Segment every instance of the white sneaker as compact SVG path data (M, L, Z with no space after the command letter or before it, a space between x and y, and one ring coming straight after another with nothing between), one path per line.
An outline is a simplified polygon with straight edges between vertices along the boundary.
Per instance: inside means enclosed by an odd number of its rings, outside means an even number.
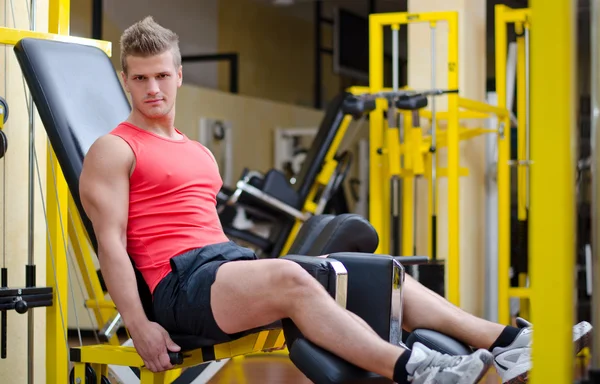
M528 374L532 366L531 353L531 348L533 328L531 324L522 319L518 319L517 324L521 329L520 333L510 345L506 347L497 347L493 349L494 364L498 372L502 379L502 384L515 384L528 382ZM575 353L579 353L583 348L589 345L592 328L591 324L587 322L581 322L573 327L573 340L575 349Z
M492 365L493 357L489 351L485 350L479 350L470 355L462 356L449 356L430 349L419 343L414 343L410 358L407 364L406 369L409 374L409 382L416 384L475 384L482 378Z

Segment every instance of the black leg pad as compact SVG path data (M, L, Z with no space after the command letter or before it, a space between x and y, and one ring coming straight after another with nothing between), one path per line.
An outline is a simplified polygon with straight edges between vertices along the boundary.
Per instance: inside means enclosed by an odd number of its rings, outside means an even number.
M418 342L433 350L450 355L467 355L472 353L473 351L469 346L459 341L448 336L435 331L427 329L415 329L410 335L407 340L406 344L408 348L412 349L415 342Z
M290 360L305 374L308 379L317 384L354 384L363 383L390 384L392 381L377 374L368 372L356 366L351 364L340 358L317 346L305 339L301 338L296 340L293 346L290 350Z

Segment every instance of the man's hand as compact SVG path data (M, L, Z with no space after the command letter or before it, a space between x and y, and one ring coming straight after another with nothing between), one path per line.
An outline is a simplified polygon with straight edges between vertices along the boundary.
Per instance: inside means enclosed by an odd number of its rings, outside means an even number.
M143 360L146 368L155 373L167 370L173 368L167 352L176 352L180 351L180 347L173 342L169 336L168 332L158 324L154 322L147 321L143 325L129 329L136 350Z

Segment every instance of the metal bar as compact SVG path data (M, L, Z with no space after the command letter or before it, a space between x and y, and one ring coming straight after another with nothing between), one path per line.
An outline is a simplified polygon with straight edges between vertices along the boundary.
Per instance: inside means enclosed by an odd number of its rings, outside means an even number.
M35 249L34 245L35 223L35 161L34 157L35 147L35 106L30 91L28 100L29 106L29 146L28 153L29 157L28 178L28 215L29 219L28 228L28 267L33 273L28 275L32 281L27 281L26 286L35 286ZM28 324L27 349L28 356L34 356L35 330L34 331L35 323L35 311L28 311L27 320ZM31 0L30 5L30 30L36 30L36 8L37 4L36 0ZM33 358L29 358L27 364L27 380L28 384L34 384L34 379L35 371Z
M66 222L60 219L67 217L68 209L68 188L56 157L50 144L48 144L47 169L47 212L49 235L47 247L47 268L46 281L53 289L53 306L46 308L46 384L59 384L68 382L68 349L66 331L68 316L68 268L66 243L62 235L67 233ZM69 32L69 18L70 0L49 0L49 12L48 29L50 33L56 35L39 34L44 37L59 40L60 34L67 40ZM12 30L13 36L21 38L28 34ZM87 42L93 41L97 47L99 43L92 40L82 39Z
M395 255L399 255L401 250L403 237L401 233L401 201L403 200L402 185L408 180L399 178L399 174L401 167L401 157L399 148L401 139L400 128L398 121L398 113L392 101L388 106L388 143L391 177L390 183L391 190L390 192L391 196L392 218L390 238L391 238L391 252ZM397 92L399 88L399 25L395 23L392 27L392 88L393 92Z
M239 56L237 53L222 53L218 54L210 54L188 55L182 56L182 62L194 62L217 61L232 61Z
M497 178L498 218L498 260L497 264L498 284L498 322L506 325L510 324L509 299L508 291L510 283L509 273L510 263L510 173L509 163L510 157L510 125L507 125L507 119L498 121L498 145ZM507 72L507 34L504 13L507 8L503 5L495 5L495 32L496 82L497 102L498 108L506 108L507 100L506 84Z
M532 36L531 70L534 75L531 80L531 152L532 156L531 179L531 198L534 203L530 209L531 230L530 235L532 294L532 318L535 325L533 340L531 384L566 383L573 381L573 365L574 351L572 330L574 319L573 295L575 270L574 265L575 243L575 150L576 146L575 127L575 33L575 2L559 0L530 0L531 11L535 18L535 32ZM558 106L549 113L548 106Z
M522 221L526 220L527 216L526 192L527 188L526 181L526 174L528 165L522 162L526 160L527 150L526 146L527 142L526 127L527 129L527 98L526 94L527 90L526 83L526 62L525 57L526 47L524 33L522 23L518 23L515 27L517 34L522 34L517 39L517 113L518 117L517 132L517 157L519 161L517 168L517 175L518 219Z
M272 207L277 209L297 219L302 220L307 220L309 216L296 209L265 193L259 189L242 181L238 181L236 186L239 190L243 191L268 204Z
M592 259L591 268L594 273L592 273L592 299L591 319L594 329L600 329L600 272L600 249L599 245L600 237L600 224L598 214L600 199L600 184L599 180L600 162L600 136L599 132L600 114L600 49L598 45L600 41L600 0L593 0L591 6L591 61L592 59L591 72L591 109L592 113L591 120L591 139L592 149L591 153L592 187L592 207L591 211L592 223L591 241L592 245ZM591 368L596 371L600 370L600 337L596 336L593 338Z
M103 0L92 0L92 35L91 35L93 39L102 39L103 31Z
M432 260L437 260L437 199L436 195L437 185L437 177L436 172L437 168L436 151L437 124L436 107L436 96L431 96L431 143L430 149L431 157L431 177L430 181L431 185L431 218L430 227L431 235L431 243L430 256ZM436 90L436 25L433 21L430 26L431 30L431 80L431 88Z
M322 35L322 26L321 22L322 16L322 0L316 0L314 4L314 44L315 56L314 69L315 73L314 84L314 107L318 109L322 108L322 96L321 92L322 80L322 61L320 49L321 49Z
M525 111L526 117L525 121L526 131L525 144L526 148L525 159L528 163L531 157L530 148L531 107L530 82L531 82L530 69L530 28L529 23L524 23L525 35L525 53L524 51L525 59L525 94L526 100ZM530 170L528 166L526 169L526 207L529 208L530 204Z
M67 42L92 46L94 46L104 51L109 57L112 53L112 43L108 41L104 41L63 35L59 35L55 33L48 33L26 30L21 30L12 28L0 27L0 44L11 45L16 45L22 38L32 38ZM53 0L56 1L67 1L65 0Z
M389 221L388 216L390 211L389 186L389 175L386 155L381 151L384 146L384 127L383 112L387 106L386 100L376 99L376 108L370 115L369 143L370 147L369 154L370 161L369 166L369 220L372 224L381 238L376 253L389 253L390 242L389 233ZM369 92L373 93L380 92L383 88L383 26L380 21L381 15L369 15Z
M456 11L448 11L446 12L428 12L418 13L400 12L380 13L375 15L371 15L371 17L375 17L374 21L383 27L384 26L395 24L405 24L427 22L448 21L456 17Z
M448 143L448 239L448 253L446 261L446 295L448 300L456 306L460 306L460 257L459 253L460 237L460 221L459 214L460 210L459 181L459 158L460 154L459 143L459 116L458 112L460 103L458 93L448 94L448 108L449 114L447 139ZM459 89L459 52L458 45L459 37L458 12L450 12L448 16L448 89Z
M488 104L474 100L469 99L461 97L459 97L459 101L458 103L460 107L474 111L485 112L493 113L494 114L501 118L509 114L507 110L503 108L492 106Z

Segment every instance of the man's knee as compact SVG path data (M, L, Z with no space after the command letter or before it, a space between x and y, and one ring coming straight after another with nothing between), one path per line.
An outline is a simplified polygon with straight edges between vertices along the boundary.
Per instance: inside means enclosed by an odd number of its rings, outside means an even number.
M306 271L299 265L292 261L281 259L270 272L270 276L273 289L278 292L285 306L289 304L293 305L307 295L314 295L318 292L320 287L318 282ZM290 310L287 306L285 309Z

